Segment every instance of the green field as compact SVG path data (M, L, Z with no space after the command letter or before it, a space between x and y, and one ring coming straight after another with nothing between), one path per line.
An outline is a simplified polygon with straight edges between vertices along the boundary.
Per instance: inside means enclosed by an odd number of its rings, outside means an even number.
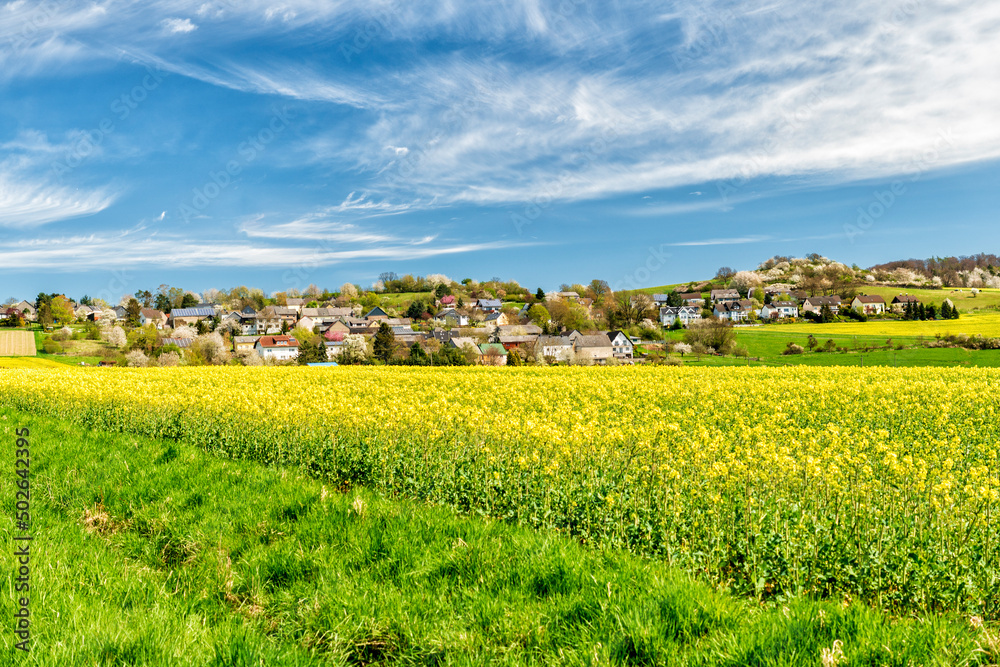
M468 517L421 503L379 498L360 488L334 490L293 470L218 458L180 442L92 432L59 420L0 409L0 433L12 444L14 427L30 427L32 503L32 651L15 659L22 665L246 665L482 664L819 665L824 655L842 657L836 664L986 665L1000 661L1000 645L994 625L976 627L953 613L893 619L856 603L794 599L763 606L715 591L659 563L612 550L587 549L562 535ZM12 577L8 576L0 612L9 621L14 615ZM3 507L13 507L14 485L2 485ZM5 656L13 655L10 625L2 632ZM0 521L7 536L15 531L9 511ZM13 568L10 548L0 559L8 573Z

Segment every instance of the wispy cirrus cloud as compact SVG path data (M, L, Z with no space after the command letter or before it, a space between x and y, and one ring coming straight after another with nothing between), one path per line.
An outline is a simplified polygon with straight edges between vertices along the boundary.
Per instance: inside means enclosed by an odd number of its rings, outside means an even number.
M0 227L20 229L35 227L58 221L95 214L108 208L115 200L117 194L104 190L82 191L52 184L44 180L35 180L17 173L6 171L0 164Z

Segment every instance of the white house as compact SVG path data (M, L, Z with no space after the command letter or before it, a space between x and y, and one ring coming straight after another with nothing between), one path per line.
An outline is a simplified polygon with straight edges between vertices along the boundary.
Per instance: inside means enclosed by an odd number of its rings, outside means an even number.
M453 327L464 326L468 326L469 322L469 318L453 308L449 308L441 311L436 315L436 319L442 320L447 324Z
M834 315L838 314L842 303L842 298L838 295L830 296L811 296L805 299L802 303L802 311L819 314L823 306L828 306Z
M772 303L764 305L759 311L759 315L763 320L778 319L789 317L796 318L799 313L798 306L795 302L789 301L773 301Z
M573 353L573 342L569 337L563 336L539 336L536 342L536 354L540 353L544 357L550 357L557 361L567 362L571 360Z
M155 309L142 308L140 311L140 322L141 326L145 326L148 324L154 324L157 329L162 329L168 320L167 315L160 311Z
M741 297L737 289L722 289L720 290L711 290L710 295L711 300L715 303L725 303L739 301Z
M691 322L702 319L702 308L694 306L682 306L678 307L665 307L660 309L660 318L662 326L672 326L678 318L683 326L688 326Z
M713 314L720 319L736 322L743 321L749 317L750 312L752 312L752 302L749 300L738 300L740 301L716 303Z
M886 306L885 300L881 296L873 295L859 295L850 303L853 310L867 314L880 314L885 312Z
M613 354L616 358L631 359L634 355L634 345L629 336L619 330L614 331L610 331L607 335L611 342Z
M575 339L574 346L575 351L578 357L592 363L604 363L615 355L608 335L602 333L594 335L583 335L579 336Z
M255 349L259 356L265 359L272 359L278 361L286 361L295 359L297 357L299 344L297 340L291 337L283 335L275 336L263 336L256 341Z

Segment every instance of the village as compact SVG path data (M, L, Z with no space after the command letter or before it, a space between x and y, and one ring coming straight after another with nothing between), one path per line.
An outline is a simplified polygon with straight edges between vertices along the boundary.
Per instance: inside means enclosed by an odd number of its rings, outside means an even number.
M846 319L866 321L870 318L947 319L958 317L958 310L947 297L939 308L903 291L889 299L861 293L845 298L835 294L811 294L788 283L777 283L740 290L734 287L668 293L612 292L602 280L553 292L531 291L495 280L485 285L436 284L425 294L391 305L372 305L371 293L363 294L346 284L338 295L316 289L300 296L274 295L268 305L231 308L232 299L221 293L211 302L195 302L193 293L181 293L180 307L172 307L169 299L147 292L126 296L116 307L84 298L88 303L73 302L62 295L44 295L34 303L24 300L3 306L4 325L31 327L34 323L53 333L44 344L44 352L57 352L61 341L85 335L65 325L89 325L89 336L111 343L112 350L97 365L178 365L182 363L302 364L329 365L373 362L426 365L517 365L526 364L619 365L656 360L648 351L668 348L664 332L713 326L744 327L808 320L823 323Z

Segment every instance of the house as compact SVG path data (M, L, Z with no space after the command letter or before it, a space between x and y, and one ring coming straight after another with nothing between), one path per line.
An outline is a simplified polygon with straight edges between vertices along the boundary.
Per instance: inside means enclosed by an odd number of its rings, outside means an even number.
M563 361L568 362L573 359L573 341L569 339L569 336L539 336L535 344L535 353L540 353L546 360L551 359L556 362Z
M213 307L196 307L194 308L178 308L171 311L169 318L172 326L175 328L186 325L194 325L201 320L214 318L216 313Z
M459 350L465 353L472 353L474 357L474 362L478 363L480 357L482 352L475 339L468 337L464 337L454 336L448 342L448 346Z
M453 308L449 308L439 312L436 316L436 319L444 320L446 324L453 327L462 326L468 326L469 322L469 318L467 316L463 315Z
M668 305L669 299L669 294L653 294L652 298L654 302L657 307L664 307Z
M381 320L388 319L388 313L381 308L376 306L363 316L364 319L370 321L376 321Z
M298 313L300 313L306 302L304 298L287 298L285 307L293 309Z
M875 295L858 295L851 303L851 308L856 311L866 314L880 314L885 312L886 306L885 300L881 296Z
M305 316L298 320L295 326L298 328L300 327L307 330L312 331L319 326L318 322L311 317Z
M738 301L740 300L740 295L737 289L723 289L719 290L711 290L710 294L710 298L713 303L726 303Z
M165 347L169 345L175 346L183 350L191 347L193 340L192 338L163 338L161 341L162 346Z
M456 299L454 295L444 295L438 302L439 307L450 307L455 305Z
M501 366L506 365L508 353L502 344L498 343L484 343L479 346L481 354L479 358L479 363L486 365Z
M575 300L579 299L579 293L575 291L556 291L545 293L545 301L562 300Z
M668 306L660 309L660 319L662 326L673 326L674 322L679 319L682 325L687 326L694 321L702 319L702 310L700 306L688 306L672 307Z
M347 323L345 318L339 318L328 326L325 331L329 331L338 332L346 335L347 334L351 333L351 328Z
M634 352L634 345L628 335L619 330L608 332L607 336L611 342L613 354L616 358L626 359L632 359Z
M254 350L257 340L257 338L253 336L237 336L233 339L234 343L234 352L249 351Z
M148 324L154 324L157 329L161 329L168 323L168 316L161 311L156 309L142 308L140 311L140 322L141 326L145 326Z
M298 320L298 312L293 308L277 306L268 306L258 312L256 318L257 322L256 329L256 333L261 334L269 334L280 333L283 325L289 329L293 328Z
M794 289L793 285L782 283L774 283L763 287L763 291L765 295L776 296L782 294L791 294Z
M284 335L278 335L276 336L263 336L257 340L254 348L258 355L265 359L270 359L278 361L288 361L297 358L299 344L297 340L291 337Z
M500 342L507 351L520 347L528 347L534 344L538 337L534 335L500 335Z
M606 334L602 333L593 335L581 335L577 337L574 343L574 351L579 359L592 363L602 364L614 356L613 348L610 340Z
M805 298L802 302L802 312L805 313L809 312L819 314L823 306L828 306L834 315L838 314L843 301L839 295L833 295L831 296L813 296Z
M778 319L789 317L794 318L799 316L799 309L797 303L790 301L773 301L769 304L765 304L760 310L759 314L761 318L765 320Z
M908 305L918 306L920 302L918 298L912 295L904 294L900 294L892 298L891 305L893 312L902 313Z
M509 325L508 317L505 313L499 312L490 312L485 319L485 323L489 325L505 326Z
M501 335L527 335L536 337L542 333L542 328L533 324L516 324L512 325L504 325L498 326L498 330Z
M37 312L34 305L24 300L22 300L12 306L17 312L23 314L26 321L32 321L36 320Z
M691 292L689 293L681 293L680 296L684 304L684 305L701 307L704 303L704 298L700 292Z
M300 311L300 316L309 318L318 326L325 327L331 324L338 319L344 317L350 317L354 314L351 308L331 307L315 307L311 308L303 307Z
M536 342L536 353L547 359L551 359L556 362L568 362L572 359L573 353L573 342L567 336L540 336Z
M485 313L498 313L503 305L500 299L479 299L476 305L477 309Z
M74 316L79 319L93 319L92 317L93 313L97 312L99 317L100 309L87 305L80 305L75 307L74 312Z
M127 309L121 305L113 307L112 309L115 314L116 321L124 321L128 317Z
M716 303L712 314L720 319L727 320L734 322L746 321L753 309L751 300L736 300L738 301Z

